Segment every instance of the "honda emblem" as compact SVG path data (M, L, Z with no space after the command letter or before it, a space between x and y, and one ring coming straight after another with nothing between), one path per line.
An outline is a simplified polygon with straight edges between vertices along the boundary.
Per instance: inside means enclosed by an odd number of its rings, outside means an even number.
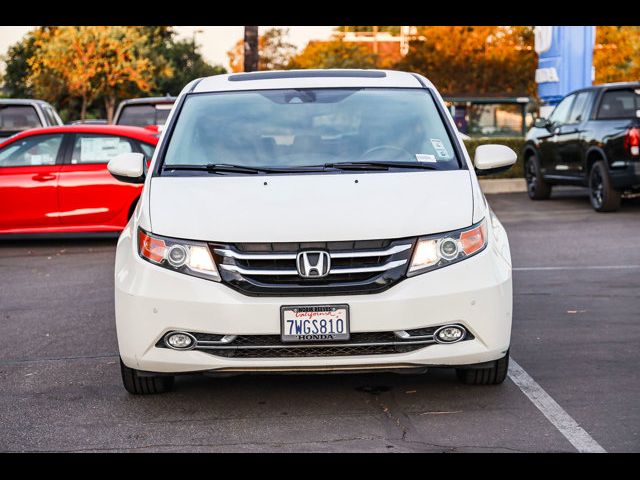
M331 259L328 251L304 251L298 253L296 262L298 274L304 278L321 278L326 276L329 274L331 266Z

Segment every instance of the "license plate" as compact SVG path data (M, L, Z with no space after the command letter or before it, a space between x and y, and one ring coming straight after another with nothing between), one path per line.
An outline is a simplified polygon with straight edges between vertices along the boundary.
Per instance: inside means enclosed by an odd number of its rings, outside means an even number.
M349 326L349 305L315 305L311 306L281 306L281 341L286 342L308 342L327 341L346 340L350 339Z

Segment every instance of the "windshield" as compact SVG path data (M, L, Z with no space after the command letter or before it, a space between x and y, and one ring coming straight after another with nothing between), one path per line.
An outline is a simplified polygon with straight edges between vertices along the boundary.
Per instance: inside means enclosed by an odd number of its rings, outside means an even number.
M32 106L24 105L0 105L0 131L5 132L15 132L42 126L36 111Z
M431 95L424 89L386 89L374 88L324 89L293 89L194 94L186 98L168 145L164 159L164 169L172 166L221 164L248 167L264 167L283 168L315 166L340 162L395 162L420 166L430 165L439 170L460 169L459 164L442 120Z

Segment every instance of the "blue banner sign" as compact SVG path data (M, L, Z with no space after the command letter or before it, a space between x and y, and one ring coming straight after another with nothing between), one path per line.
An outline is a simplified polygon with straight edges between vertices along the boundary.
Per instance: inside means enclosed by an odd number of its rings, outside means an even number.
M593 49L595 41L595 26L535 26L535 49L538 56L538 68L535 75L539 96L543 103L550 105L555 105L565 96L572 91L592 85L594 75L593 64Z

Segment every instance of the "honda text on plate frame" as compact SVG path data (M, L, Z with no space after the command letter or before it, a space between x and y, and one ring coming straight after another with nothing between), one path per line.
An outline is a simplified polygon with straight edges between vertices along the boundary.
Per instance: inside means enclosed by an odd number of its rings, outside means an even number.
M506 169L515 162L515 152L501 145L480 146L472 163L437 90L426 78L415 74L377 70L309 70L223 75L199 79L186 86L174 105L149 170L144 170L141 157L131 153L113 159L108 166L114 176L145 184L138 209L119 238L115 267L115 312L123 382L130 394L157 393L172 389L176 373L301 372L376 371L422 371L431 366L455 368L463 383L498 384L506 378L512 313L511 261L507 235L479 189L477 175Z

